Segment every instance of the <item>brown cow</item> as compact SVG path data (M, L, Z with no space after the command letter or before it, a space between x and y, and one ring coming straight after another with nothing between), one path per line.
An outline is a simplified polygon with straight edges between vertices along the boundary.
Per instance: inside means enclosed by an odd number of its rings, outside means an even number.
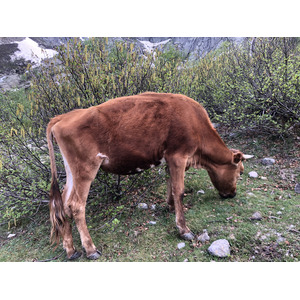
M236 185L238 177L243 170L243 154L237 150L229 150L213 127L205 110L199 103L183 95L175 94L143 93L139 95L117 98L94 107L76 110L57 116L50 121L47 128L47 137L50 157L52 178L50 196L50 216L52 224L51 238L58 243L61 235L63 241L63 245L69 259L74 259L82 255L74 249L71 229L70 218L74 218L79 232L82 244L88 258L97 259L100 255L93 242L88 231L85 218L85 208L90 186L100 168L107 172L123 175L138 173L142 171L159 165L163 162L167 162L167 169L170 174L167 185L167 202L171 210L175 209L176 223L181 237L188 240L192 240L194 236L186 225L183 209L184 178L185 172L190 167L207 169L212 182L222 197L234 197L236 193ZM59 189L52 141L53 137L57 143L63 158L67 177L62 196Z

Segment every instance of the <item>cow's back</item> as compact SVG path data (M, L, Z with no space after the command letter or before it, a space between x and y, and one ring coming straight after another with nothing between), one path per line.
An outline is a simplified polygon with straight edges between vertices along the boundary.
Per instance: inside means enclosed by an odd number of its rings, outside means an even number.
M138 170L143 170L160 163L164 156L164 152L173 153L179 152L183 154L192 155L200 145L201 132L213 130L205 109L197 102L183 95L178 94L142 93L144 94L113 99L94 107L73 111L64 115L60 116L60 124L62 125L64 138L69 144L73 144L73 149L81 149L81 156L85 156L89 148L96 145L97 153L109 157L101 167L108 172L124 174L130 174Z

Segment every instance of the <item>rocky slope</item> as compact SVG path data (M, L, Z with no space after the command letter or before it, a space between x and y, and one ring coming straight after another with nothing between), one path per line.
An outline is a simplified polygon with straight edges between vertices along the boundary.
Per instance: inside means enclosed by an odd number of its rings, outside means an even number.
M0 90L4 91L28 86L29 82L26 82L23 75L29 63L35 67L39 65L45 58L53 57L56 53L55 48L63 43L65 43L71 38L65 37L33 37L29 38L19 37L0 37ZM108 38L112 41L116 39L135 42L142 52L148 52L158 47L163 48L164 46L169 44L174 45L184 52L187 58L202 57L212 50L216 49L225 41L234 41L238 43L244 39L242 38L212 37L132 37L130 38Z

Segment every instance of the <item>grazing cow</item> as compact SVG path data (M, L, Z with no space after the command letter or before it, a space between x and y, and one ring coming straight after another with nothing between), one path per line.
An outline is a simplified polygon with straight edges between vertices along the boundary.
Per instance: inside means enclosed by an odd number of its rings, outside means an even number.
M93 243L86 225L85 214L85 208L90 186L100 168L107 172L123 175L138 173L166 162L168 171L170 176L167 183L167 202L171 210L175 210L177 228L182 238L192 240L194 236L186 225L183 208L184 180L185 171L191 167L206 169L214 185L222 197L235 197L237 180L243 169L244 154L237 150L229 150L213 127L205 110L199 103L183 95L177 94L148 93L138 95L118 98L110 100L100 105L86 109L79 109L54 117L49 123L47 129L47 138L50 156L52 180L50 194L50 217L52 225L51 238L58 243L61 237L69 259L74 259L82 255L74 249L71 229L70 218L74 218L84 248L89 259L97 259L100 254ZM62 195L59 189L53 146L53 138L58 145L62 155L67 176L66 183Z

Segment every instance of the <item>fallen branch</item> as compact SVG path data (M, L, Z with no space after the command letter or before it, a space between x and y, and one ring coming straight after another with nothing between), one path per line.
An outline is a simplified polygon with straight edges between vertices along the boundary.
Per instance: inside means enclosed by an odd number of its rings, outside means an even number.
M300 231L293 229L289 229L289 231L295 233L300 234Z
M51 261L56 260L62 256L65 252L64 250L57 256L49 259L43 260L38 260L33 262L47 262Z

